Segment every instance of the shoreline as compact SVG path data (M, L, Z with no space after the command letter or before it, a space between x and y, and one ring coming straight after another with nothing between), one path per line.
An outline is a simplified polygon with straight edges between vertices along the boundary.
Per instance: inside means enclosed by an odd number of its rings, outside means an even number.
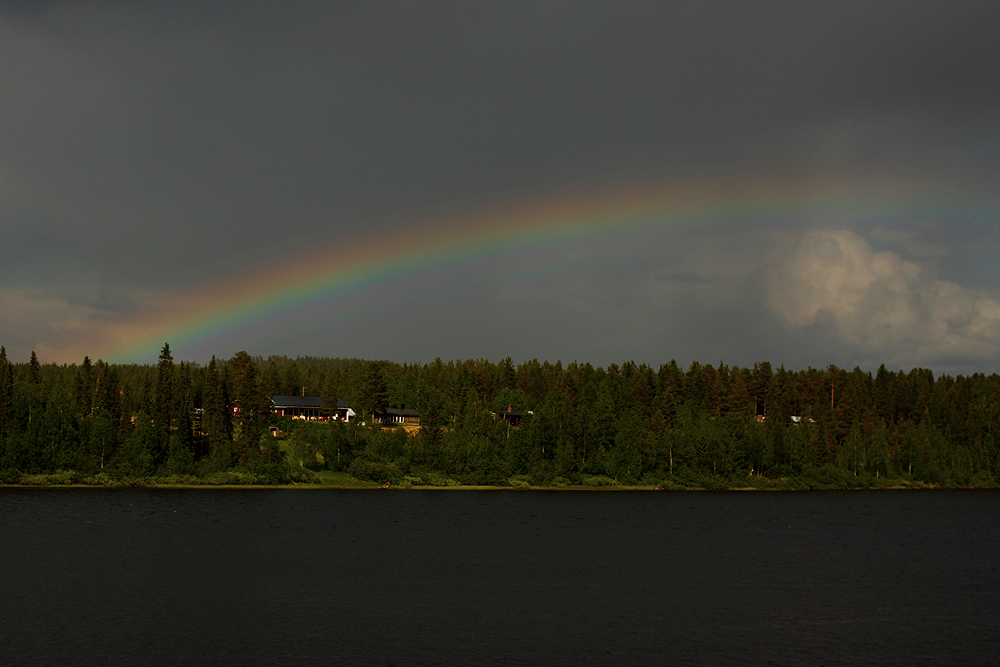
M415 473L396 479L367 480L357 478L344 471L301 469L281 476L233 470L208 474L131 475L116 473L85 474L75 470L63 470L50 473L34 473L8 474L0 478L0 488L191 489L257 489L427 491L453 490L460 491L598 491L645 492L670 491L781 492L808 491L1000 489L992 479L971 479L966 484L929 482L902 477L868 476L809 474L774 478L756 475L748 477L701 476L685 471L664 478L648 477L637 483L626 484L603 475L582 477L572 480L557 476L547 484L520 476L502 479L499 484L467 483L435 473Z
M0 484L0 489L91 489L120 490L193 489L220 490L294 490L311 491L315 490L388 491L392 492L409 491L489 491L508 492L531 491L576 492L722 492L742 493L763 492L865 491L997 490L1000 486L956 486L938 485L919 482L847 487L823 486L804 487L800 485L777 483L765 486L726 486L714 487L673 485L669 486L631 485L592 486L582 485L553 486L549 485L502 486L498 485L451 485L445 486L423 485L396 485L385 487L373 482L358 480L337 484L325 483L259 484L185 484L172 482L162 483L144 481L137 483L107 484L68 483L16 484Z

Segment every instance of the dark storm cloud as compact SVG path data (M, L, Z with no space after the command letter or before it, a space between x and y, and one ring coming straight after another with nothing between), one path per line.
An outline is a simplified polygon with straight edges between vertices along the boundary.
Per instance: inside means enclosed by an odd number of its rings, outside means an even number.
M990 183L1000 170L998 69L1000 8L995 2L945 2L403 3L85 2L8 2L0 12L0 184L0 290L43 289L53 306L37 317L51 318L63 301L72 321L130 313L136 300L109 287L152 292L207 284L348 234L376 234L389 222L442 207L532 194L568 184L628 180L646 175L729 174L759 170L846 170L862 181L874 171L934 170L957 182ZM738 339L725 339L712 319L751 318L740 301L713 302L675 295L670 308L689 308L688 326L668 325L671 340L707 361L716 349L767 349L773 339L808 348L811 343L782 330L772 313ZM532 341L550 340L530 356L557 356L572 331L593 331L578 354L614 358L614 328L587 315L596 297L549 294L547 285L531 285L540 298ZM953 252L934 255L934 269L995 288L998 274ZM451 354L503 354L498 333L468 332L454 321ZM636 276L609 276L602 282L607 304L623 304ZM528 316L515 313L494 329L514 341ZM634 337L634 354L660 355L649 332ZM424 332L408 343L416 356L436 335L429 315ZM881 242L906 253L921 241L883 235ZM684 269L675 274L711 284L719 275ZM665 325L646 311L633 326L639 331ZM548 312L587 326L565 331ZM80 283L90 295L118 293L120 297L80 299ZM0 320L0 336L10 336L12 314ZM40 318L30 326L47 332L53 323Z

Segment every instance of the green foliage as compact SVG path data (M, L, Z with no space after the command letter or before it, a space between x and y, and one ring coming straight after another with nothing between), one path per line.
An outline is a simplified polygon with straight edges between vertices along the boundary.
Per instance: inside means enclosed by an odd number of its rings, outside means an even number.
M383 410L389 406L389 397L388 380L386 370L387 362L379 361L373 361L368 364L363 374L363 381L356 405L356 412L359 418L370 422L374 419L373 414L376 410Z
M532 485L530 480L525 475L515 475L506 480L508 486L512 488L531 488Z
M68 485L82 482L83 476L78 472L61 470L56 472L37 474L26 474L21 477L18 483L24 485L34 486L63 485Z
M511 386L507 386L502 389L493 399L490 406L492 411L497 413L505 411L509 407L513 410L523 410L527 402L527 398L524 392Z
M595 475L593 476L582 476L581 481L582 485L592 487L608 487L621 486L620 482L616 479L611 478L605 475Z
M399 484L403 477L403 473L395 463L387 462L364 456L353 459L348 470L349 474L357 479L374 481L381 484L387 482L394 484Z
M192 475L195 471L195 463L193 453L189 445L184 443L184 438L178 435L174 435L169 439L168 457L163 467L164 471L171 475Z
M284 455L289 464L294 467L304 468L315 471L321 468L323 457L319 449L314 445L308 442L292 439L284 443Z
M427 471L420 474L422 478L427 486L446 487L460 486L459 482L446 476L434 471Z
M236 433L235 454L239 461L247 463L255 456L270 413L270 402L265 393L256 362L244 351L236 353L231 362L235 392L235 399L238 404L238 428Z

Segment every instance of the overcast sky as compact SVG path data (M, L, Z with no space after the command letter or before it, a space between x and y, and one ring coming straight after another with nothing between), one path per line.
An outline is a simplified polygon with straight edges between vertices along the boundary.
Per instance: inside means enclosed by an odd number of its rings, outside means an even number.
M318 248L388 243L398 229L418 234L442 215L480 225L484 212L595 192L667 192L693 182L723 198L743 183L788 183L796 206L751 206L679 220L664 194L663 224L607 226L604 234L557 239L408 273L174 347L175 358L201 361L236 353L358 357L410 362L472 358L593 362L782 363L789 367L929 368L947 373L1000 372L1000 3L984 2L541 2L83 2L5 2L0 12L0 342L14 361L76 362L110 348L102 342L210 289L291 268ZM152 363L171 330L165 326L157 342L107 360Z

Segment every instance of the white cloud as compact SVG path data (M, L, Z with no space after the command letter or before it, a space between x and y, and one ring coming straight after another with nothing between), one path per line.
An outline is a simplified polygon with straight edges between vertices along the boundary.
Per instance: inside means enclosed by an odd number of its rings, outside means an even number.
M889 361L926 364L942 358L993 359L1000 353L1000 303L995 296L985 291L968 289L954 282L936 279L925 266L901 259L895 252L873 252L863 238L850 230L807 232L795 251L771 267L766 282L766 304L791 327L799 328L818 323L830 323L839 339L869 352L880 352Z

